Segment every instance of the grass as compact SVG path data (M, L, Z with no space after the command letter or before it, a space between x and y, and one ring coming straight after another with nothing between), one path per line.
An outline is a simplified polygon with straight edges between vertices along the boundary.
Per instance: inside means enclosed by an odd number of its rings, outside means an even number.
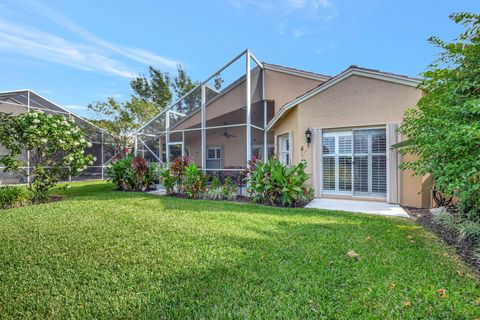
M480 296L479 284L470 270L454 256L452 248L446 247L427 231L407 220L310 209L283 209L236 203L200 201L155 196L139 193L114 192L111 185L104 183L82 183L64 191L56 190L66 197L63 201L41 205L0 211L0 318L278 318L373 319L464 319L478 317L480 308L475 302ZM347 256L349 249L361 255L359 261Z

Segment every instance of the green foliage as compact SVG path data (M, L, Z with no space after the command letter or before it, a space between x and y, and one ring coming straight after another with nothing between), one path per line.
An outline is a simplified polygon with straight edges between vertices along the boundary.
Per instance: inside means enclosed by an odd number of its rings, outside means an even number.
M200 198L202 194L206 191L207 178L203 171L200 170L196 165L192 163L185 167L183 182L182 187L183 193L189 198L195 199Z
M480 56L480 15L471 13L452 14L451 19L465 27L466 31L451 43L443 41L436 37L429 38L429 42L442 50L438 59L431 64L423 74L423 80L419 86L426 93L419 101L416 107L406 111L404 121L398 132L407 137L408 143L399 146L401 154L413 154L418 156L418 160L402 163L402 169L412 169L417 175L432 174L435 179L435 188L445 194L457 196L460 202L462 213L473 220L480 221Z
M303 161L294 166L285 166L276 158L272 157L265 162L250 163L249 177L247 177L248 187L247 191L251 199L255 203L267 203L276 206L298 207L306 205L313 197L313 190L305 184L310 177L305 171L307 163Z
M237 195L238 188L236 184L232 182L232 177L228 176L224 179L224 183L221 189L222 189L222 195L223 199L229 200L233 200L236 199Z
M162 172L164 168L163 165L156 163L153 162L149 164L149 169L145 177L145 183L146 185L159 184L161 181Z
M11 186L2 186L0 189L0 208L4 209L13 208L19 207L27 205L30 201L30 195L27 189L23 187Z
M120 148L130 143L130 134L137 129L143 124L155 116L172 102L174 92L177 98L185 94L195 87L198 83L192 80L184 70L181 65L177 65L177 74L173 79L170 75L150 66L148 77L142 75L131 80L130 84L134 93L128 101L118 101L115 97L110 97L105 101L98 101L88 105L88 109L94 112L99 119L91 121L112 134L117 140L117 148Z
M223 186L219 178L215 176L212 180L212 183L208 187L206 191L202 196L203 199L214 200L229 200L231 201L236 199L237 195L237 187L232 181L231 177L227 176L224 181Z
M161 172L159 170L159 166L155 163L150 164L143 158L139 156L135 157L130 154L123 158L112 162L106 173L108 180L115 184L118 190L127 191L144 191L157 181L160 179Z
M131 165L131 161L133 160L133 156L129 155L124 158L113 161L107 169L106 174L108 180L115 184L118 190L129 191L134 190L136 184L134 171Z
M162 184L166 191L167 195L173 195L177 192L176 191L175 189L177 180L176 178L171 172L170 168L167 168L162 171L161 178Z
M479 239L480 237L480 224L475 222L466 220L460 223L456 226L456 228L458 232L460 240L467 239Z
M209 188L214 189L220 188L222 185L220 179L219 180L218 176L214 176L210 185Z
M46 198L47 192L61 179L65 179L70 175L75 176L95 160L92 155L85 156L84 151L87 147L91 147L91 143L86 141L82 130L76 126L73 118L68 119L61 115L46 114L40 111L32 111L17 116L0 112L0 144L6 149L6 153L0 157L0 163L5 166L5 171L19 172L20 168L26 166L26 161L21 159L21 155L27 150L30 155L30 183L29 188L39 194L39 198Z
M434 214L432 219L434 223L439 224L448 229L452 230L456 230L456 228L457 222L456 217L446 210L441 210Z
M207 191L202 195L202 198L208 200L222 200L224 199L223 188L221 187L214 187L216 188L209 187Z
M480 297L480 287L475 273L451 253L451 248L432 238L431 233L410 220L316 209L281 209L255 205L193 200L111 191L111 184L102 182L73 183L71 189L58 192L65 200L43 205L9 210L8 214L0 214L0 314L2 319L226 319L405 319L476 319L480 310L474 301ZM350 249L360 254L360 261L352 260L345 255ZM438 296L437 289L446 288L448 297Z
M130 163L132 169L135 175L135 189L141 191L139 190L143 191L149 186L147 185L146 184L145 177L149 175L148 171L149 167L147 161L143 158L139 156L138 156L134 158L133 158Z

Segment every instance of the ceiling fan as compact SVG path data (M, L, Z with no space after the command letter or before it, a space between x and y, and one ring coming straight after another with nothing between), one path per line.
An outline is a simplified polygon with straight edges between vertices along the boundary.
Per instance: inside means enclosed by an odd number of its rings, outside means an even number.
M236 135L230 134L228 133L227 128L224 128L224 132L218 136L220 137L224 137L228 139L232 137L236 137ZM225 122L224 125L227 125L227 122Z

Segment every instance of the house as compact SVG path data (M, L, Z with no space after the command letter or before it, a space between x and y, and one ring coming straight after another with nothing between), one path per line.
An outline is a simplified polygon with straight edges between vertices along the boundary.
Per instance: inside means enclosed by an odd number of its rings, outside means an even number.
M239 174L246 168L247 162L255 156L263 159L274 154L286 165L295 164L305 159L316 197L357 199L386 202L415 207L430 207L430 178L413 176L411 171L400 171L397 165L411 157L401 157L396 150L389 147L401 140L396 130L402 121L405 110L416 105L423 92L417 88L420 79L360 67L352 65L337 75L331 76L260 62L250 51L246 50L141 128L136 135L137 152L152 160L160 162L168 161L178 156L188 156L207 173ZM236 64L240 64L240 68L229 70Z

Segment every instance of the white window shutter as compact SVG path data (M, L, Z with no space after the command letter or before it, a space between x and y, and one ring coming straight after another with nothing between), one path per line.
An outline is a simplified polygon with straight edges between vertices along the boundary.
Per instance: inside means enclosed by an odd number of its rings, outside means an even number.
M294 155L293 149L294 151L293 136L293 131L289 131L288 135L289 145L289 165L294 165L294 160L293 153Z
M322 172L322 161L323 155L322 148L322 129L313 129L313 142L312 140L313 148L312 153L313 167L313 173L312 177L314 192L316 197L320 197L322 192L323 179Z

